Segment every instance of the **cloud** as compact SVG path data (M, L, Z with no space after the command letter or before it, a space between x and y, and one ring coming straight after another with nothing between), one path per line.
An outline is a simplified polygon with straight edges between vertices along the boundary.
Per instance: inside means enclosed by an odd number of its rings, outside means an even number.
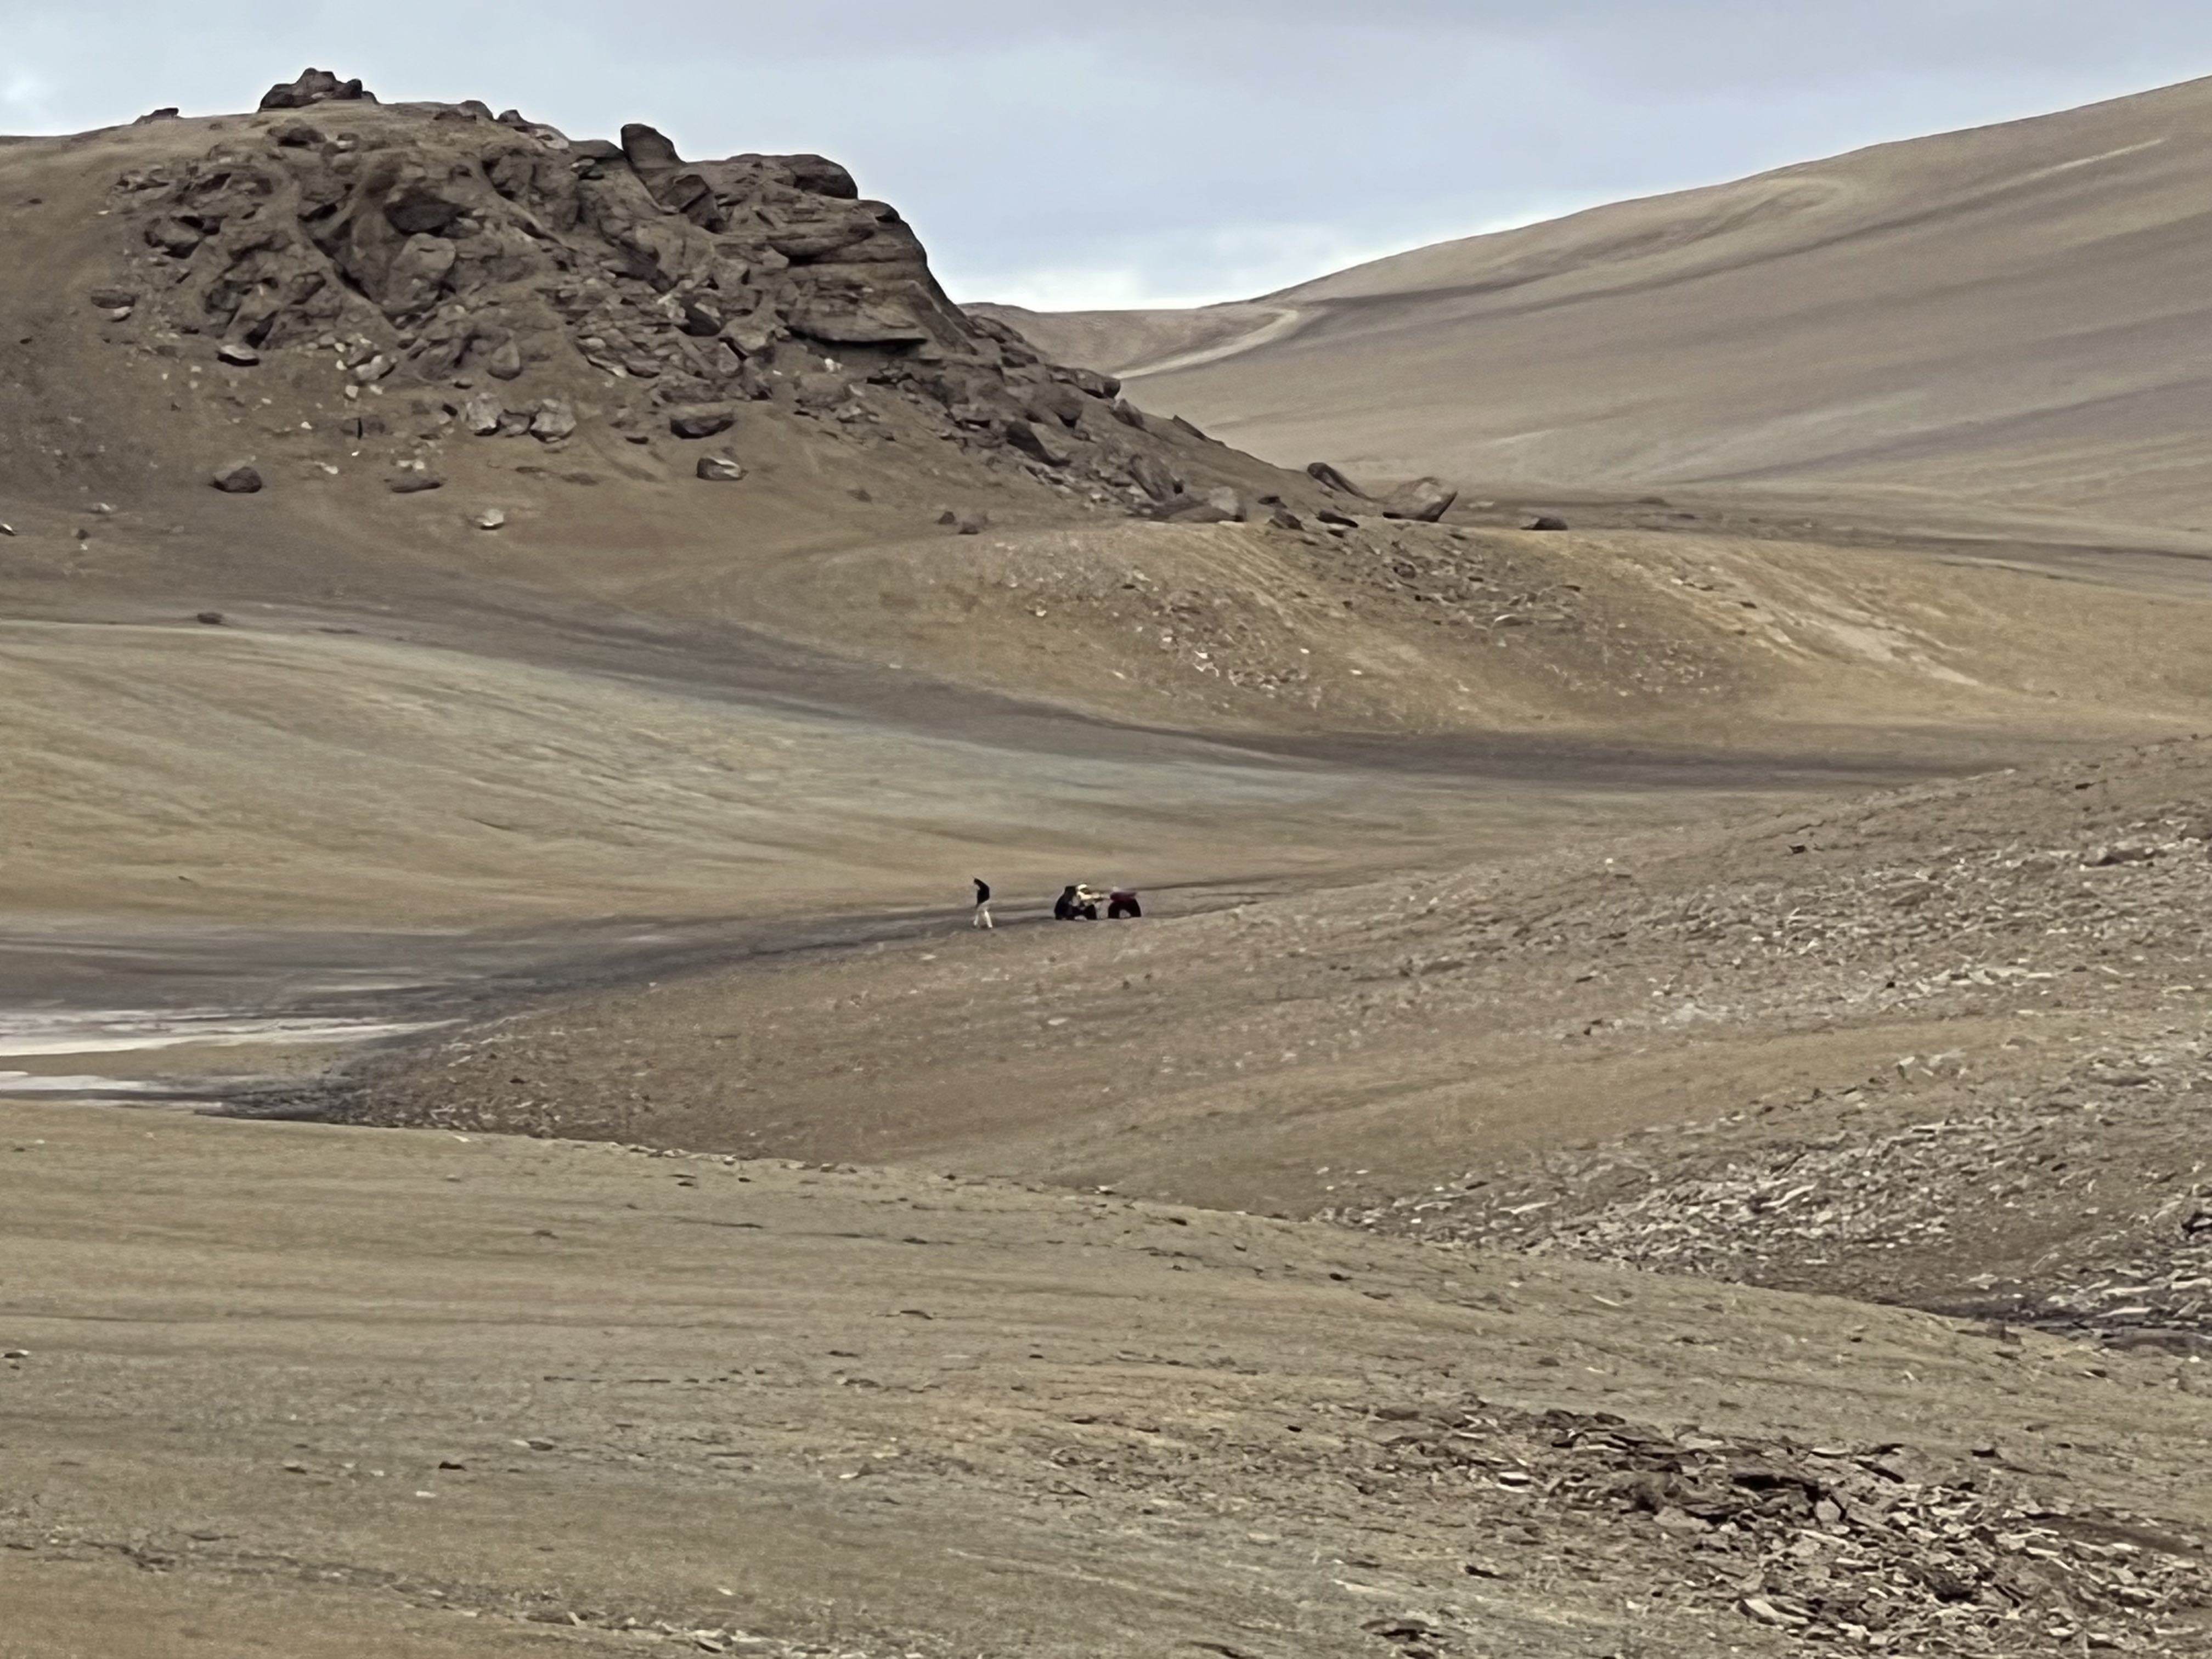
M1039 7L1031 0L661 0L638 27L617 23L599 2L240 0L216 14L155 0L8 0L6 125L52 131L119 122L161 103L203 112L241 106L310 62L362 77L387 97L483 98L590 136L647 118L695 155L805 149L835 155L912 219L963 294L1118 296L1130 303L1235 297L1290 284L1338 264L1565 207L1723 179L1871 143L2063 107L2212 70L2212 8L2185 0L1868 0L1820 7L1753 0L1120 0L1113 6Z

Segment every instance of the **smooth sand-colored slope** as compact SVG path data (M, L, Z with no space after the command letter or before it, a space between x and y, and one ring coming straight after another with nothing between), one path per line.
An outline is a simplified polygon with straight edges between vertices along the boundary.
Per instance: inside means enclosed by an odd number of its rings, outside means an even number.
M1576 485L1747 484L1929 503L1941 497L2183 527L2212 524L2212 456L2200 439L2212 412L2212 305L2201 278L2212 237L2201 183L2212 162L2212 82L2201 82L2037 119L1883 146L1709 189L1609 206L1551 223L1437 246L1329 276L1255 303L1252 314L1295 308L1304 323L1287 335L1261 314L1252 349L1223 353L1224 325L1248 308L1134 315L1119 334L1104 316L1054 320L1039 336L1129 371L1168 360L1135 380L1133 394L1285 464L1322 457L1374 473Z

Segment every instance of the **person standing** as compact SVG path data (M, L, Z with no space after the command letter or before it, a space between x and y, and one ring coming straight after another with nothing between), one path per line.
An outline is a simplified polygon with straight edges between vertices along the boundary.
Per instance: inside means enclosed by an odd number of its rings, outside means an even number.
M975 903L971 927L986 930L994 930L990 908L993 895L991 887L981 878L974 878Z

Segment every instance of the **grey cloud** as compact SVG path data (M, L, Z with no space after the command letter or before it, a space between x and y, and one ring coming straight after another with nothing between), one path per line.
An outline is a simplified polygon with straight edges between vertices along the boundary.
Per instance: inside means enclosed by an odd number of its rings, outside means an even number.
M2033 112L2187 77L2212 67L2212 9L2185 0L1869 0L1798 6L1766 0L1370 0L1353 11L1337 0L1128 0L1110 8L1045 8L1006 0L850 0L832 9L812 0L667 0L635 12L562 0L522 5L250 0L215 13L167 4L1 0L0 125L64 130L124 119L155 103L234 108L309 61L362 76L386 95L514 102L576 133L608 133L623 119L653 119L693 154L805 148L836 155L916 221L956 288L972 296L1039 290L1218 297L1286 283L1340 261L1589 202L1714 180L1887 138Z

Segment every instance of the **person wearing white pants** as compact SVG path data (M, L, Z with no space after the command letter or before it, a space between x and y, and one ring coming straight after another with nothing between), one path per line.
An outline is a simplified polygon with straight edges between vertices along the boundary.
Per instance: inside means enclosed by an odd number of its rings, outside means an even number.
M992 889L981 878L974 879L975 903L971 927L986 930L994 930L994 925L991 915Z

